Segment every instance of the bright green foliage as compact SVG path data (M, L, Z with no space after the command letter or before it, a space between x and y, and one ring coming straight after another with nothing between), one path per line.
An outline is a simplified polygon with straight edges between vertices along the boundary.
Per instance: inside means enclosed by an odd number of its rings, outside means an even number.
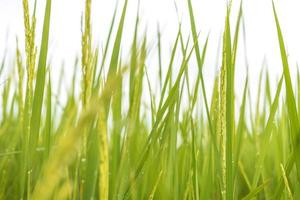
M222 40L222 64L218 70L211 90L207 87L203 71L210 39L198 34L197 29L201 30L194 16L195 10L191 0L187 0L186 4L189 15L190 37L185 38L180 25L174 38L167 64L163 65L165 57L162 37L163 33L158 26L156 43L152 44L146 33L140 31L140 15L138 9L134 28L126 26L127 5L131 1L125 0L121 12L116 5L103 50L95 45L92 38L92 13L93 1L86 0L82 24L81 57L74 58L74 69L67 69L72 78L68 92L64 94L63 88L64 71L60 71L57 91L53 86L51 64L47 63L48 53L48 41L51 34L51 0L46 0L41 46L35 47L35 7L31 18L28 1L23 0L25 41L17 41L15 61L16 76L10 75L8 80L0 88L1 101L0 136L0 199L172 199L176 200L187 199L300 199L300 151L299 138L300 74L294 77L290 72L284 41L274 4L273 7L283 71L282 77L278 82L272 83L268 72L261 68L257 92L257 99L250 99L249 86L251 82L247 75L238 99L235 87L235 70L240 67L236 62L238 56L240 29L243 15L241 3L235 26L231 25L231 5L227 7ZM131 48L128 57L124 58L122 52L123 31L132 28ZM157 66L147 66L154 47L157 53ZM0 69L1 75L4 68L11 68L4 56ZM66 101L63 105L57 97L66 94ZM271 91L271 84L276 84L276 92ZM297 84L293 88L292 81L297 78ZM21 46L25 47L25 56L21 52ZM152 76L156 77L157 81L153 82ZM196 62L190 62L194 57ZM194 69L198 73L191 73Z

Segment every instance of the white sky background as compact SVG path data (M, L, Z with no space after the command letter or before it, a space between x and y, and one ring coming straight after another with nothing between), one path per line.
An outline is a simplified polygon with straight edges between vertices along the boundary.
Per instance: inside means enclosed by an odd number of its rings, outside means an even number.
M256 91L257 79L264 57L267 61L273 87L276 88L276 81L280 75L282 70L271 0L243 0L243 7L246 36L246 49L249 66L250 86L252 91ZM74 57L80 55L81 41L81 16L84 9L84 0L52 0L52 5L49 52L49 60L51 60L54 80L57 80L57 75L60 70L62 61L65 61L65 67L66 71L73 67ZM145 31L145 24L147 24L148 40L150 44L156 39L157 23L159 23L163 33L163 63L167 66L170 50L178 29L178 19L175 7L175 1L178 8L179 18L182 22L185 39L190 34L190 30L187 4L187 0L141 0L141 9L140 13L142 23L140 34ZM207 87L211 88L216 69L216 57L218 50L219 40L222 34L226 5L226 0L192 0L193 8L200 37L201 45L204 41L209 32L210 36L206 61L204 68L204 76ZM9 54L9 60L13 58L15 50L15 37L19 37L21 49L24 49L23 13L21 0L0 0L0 59L7 47ZM300 58L300 29L299 25L300 13L300 0L275 0L275 3L289 56L289 63L295 75L296 63ZM96 45L101 45L106 39L112 15L116 4L116 0L93 0L92 6L93 36ZM122 52L125 59L130 46L130 41L132 40L138 0L129 0L124 36L122 42ZM246 69L244 56L243 37L240 37L239 45L237 73L237 95L241 92L245 79ZM42 27L45 0L38 0L37 15L37 41L39 44ZM234 0L233 5L231 26L233 31L239 6L241 0ZM148 61L148 70L157 69L157 60L153 52ZM119 7L116 22L118 22L124 0L119 0ZM0 75L1 82L6 78ZM29 0L32 5L34 0ZM195 73L197 68L193 66ZM71 78L66 76L67 80Z

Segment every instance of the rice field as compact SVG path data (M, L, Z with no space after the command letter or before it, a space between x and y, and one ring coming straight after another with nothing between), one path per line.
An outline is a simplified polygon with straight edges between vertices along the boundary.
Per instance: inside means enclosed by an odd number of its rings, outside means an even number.
M161 34L158 30L155 45L150 45L146 32L140 39L139 11L137 15L135 27L126 27L126 20L128 0L124 1L122 9L115 11L104 47L100 50L93 41L91 17L92 0L86 0L82 20L81 55L74 58L74 69L60 73L58 88L54 90L48 52L49 38L51 31L51 0L47 0L43 19L36 19L36 6L30 11L28 0L22 0L23 10L24 40L17 40L13 65L4 58L0 64L0 75L7 69L12 69L8 78L0 87L1 104L0 131L0 199L31 199L35 200L58 199L102 199L160 199L164 200L205 199L300 199L300 86L300 73L291 74L284 39L274 3L273 12L281 58L282 75L276 82L271 82L269 72L262 69L260 73L256 99L250 94L248 76L242 83L242 91L235 90L236 70L236 60L240 43L240 33L243 11L241 6L235 23L231 19L231 3L228 4L222 40L222 62L216 74L212 89L208 89L203 72L207 49L210 41L209 36L203 45L198 42L200 29L194 16L197 11L193 6L191 0L186 0L186 8L189 14L190 36L185 38L180 27L174 40L167 66L163 64L161 54ZM131 39L131 49L127 59L121 57L123 34L125 28L132 28L134 32ZM145 64L153 47L158 53L157 66L150 66L157 71L155 82L149 78L149 66ZM39 46L36 37L36 22L43 20L42 38ZM72 77L67 93L62 90L63 80L67 75ZM66 96L66 102L61 104L59 100L60 96ZM235 101L238 94L242 101ZM153 89L157 83L160 89ZM193 57L197 62L190 62ZM271 85L275 86L273 91Z

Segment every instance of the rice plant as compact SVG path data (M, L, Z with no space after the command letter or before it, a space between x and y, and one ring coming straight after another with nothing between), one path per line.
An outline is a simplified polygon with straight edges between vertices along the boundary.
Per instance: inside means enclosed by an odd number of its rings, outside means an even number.
M16 39L14 67L3 59L0 70L13 68L8 79L0 88L2 113L0 121L0 199L175 199L179 200L184 199L300 199L300 147L299 142L300 74L291 75L282 32L274 3L273 10L277 33L283 73L278 82L270 83L269 72L261 70L257 99L251 99L248 76L243 82L242 101L236 102L235 78L236 60L240 43L239 38L243 15L242 2L234 26L231 17L231 2L227 7L222 40L222 62L216 74L213 89L207 87L203 70L210 39L198 34L201 29L194 17L195 10L191 0L186 0L186 8L189 14L190 36L185 37L180 26L172 44L170 57L163 58L161 47L161 32L158 28L155 46L150 42L146 32L141 35L139 10L137 11L135 27L126 27L126 20L128 0L124 0L121 11L115 8L103 50L99 49L93 40L92 29L92 14L93 0L86 0L81 22L82 32L81 42L81 55L74 58L74 68L68 71L68 76L73 76L67 93L61 90L63 82L59 82L57 91L53 86L51 70L52 66L48 58L49 35L51 34L51 0L47 0L45 6L41 42L38 47L36 39L36 22L43 19L36 19L36 0L33 11L29 9L28 0L22 0L24 29L25 41ZM122 55L122 49L123 33L125 28L133 28L130 53L127 60ZM157 66L147 66L147 61L153 48L158 54ZM157 82L153 82L149 77L150 67L152 72L156 71ZM58 97L66 95L66 102L61 104ZM271 90L270 84L277 84L276 91ZM198 42L201 36L206 42L202 45ZM161 59L167 59L169 65L164 65ZM60 75L62 80L66 74L62 71ZM196 63L190 62L195 57ZM20 53L23 47L25 54ZM294 78L297 84L293 85Z

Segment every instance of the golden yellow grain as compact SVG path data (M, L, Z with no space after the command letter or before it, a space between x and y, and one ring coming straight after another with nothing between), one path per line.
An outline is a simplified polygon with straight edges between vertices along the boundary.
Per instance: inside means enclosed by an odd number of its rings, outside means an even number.
M222 196L225 197L226 195L226 66L224 65L225 61L223 59L223 63L221 68L220 81L220 112L218 122L218 131L220 139L221 167L222 179L223 185L222 192ZM227 57L223 55L223 58Z
M46 200L51 198L56 187L59 183L62 178L65 178L65 169L74 159L77 153L77 148L80 148L83 134L82 131L91 121L93 121L97 113L97 109L95 109L95 103L91 103L88 108L83 111L79 120L78 124L75 128L71 128L71 124L65 129L70 131L66 134L62 134L58 141L57 147L54 149L45 165L44 166L42 175L35 188L32 198L33 200L37 200L41 199Z
M30 13L29 9L28 0L23 0L23 13L25 33L25 45L26 59L26 63L28 83L29 91L32 91L32 85L34 77L35 63L36 56L35 37L35 33L36 21L35 16L32 16L31 23L30 20Z
M26 92L26 97L27 99L25 107L27 107L27 113L23 113L29 116L26 118L30 119L31 117L32 98L33 94L33 85L35 69L35 64L37 49L35 45L35 33L36 21L35 16L32 16L32 18L30 21L30 14L28 0L23 0L23 14L24 22L25 42L26 64L27 75ZM29 133L30 131L30 123L26 123L28 124L28 126L24 128L25 133Z
M105 116L105 111L103 107L102 105L99 114L99 139L100 143L99 148L100 158L99 173L100 171L99 184L99 199L107 200L108 199L109 185L109 158L108 145L107 128Z
M24 20L25 36L25 49L27 57L29 55L30 55L31 33L30 22L30 18L29 9L28 0L23 0L23 16Z
M218 75L215 79L213 91L211 107L210 112L211 112L211 116L212 124L215 124L217 128L219 119L220 99L220 88L219 77ZM215 129L218 130L218 128Z
M82 63L83 83L83 105L86 105L86 103L90 97L91 93L91 88L92 84L91 83L92 71L91 67L92 63L92 52L91 41L92 37L91 30L91 0L86 0L85 9L85 16L84 29L82 32Z

